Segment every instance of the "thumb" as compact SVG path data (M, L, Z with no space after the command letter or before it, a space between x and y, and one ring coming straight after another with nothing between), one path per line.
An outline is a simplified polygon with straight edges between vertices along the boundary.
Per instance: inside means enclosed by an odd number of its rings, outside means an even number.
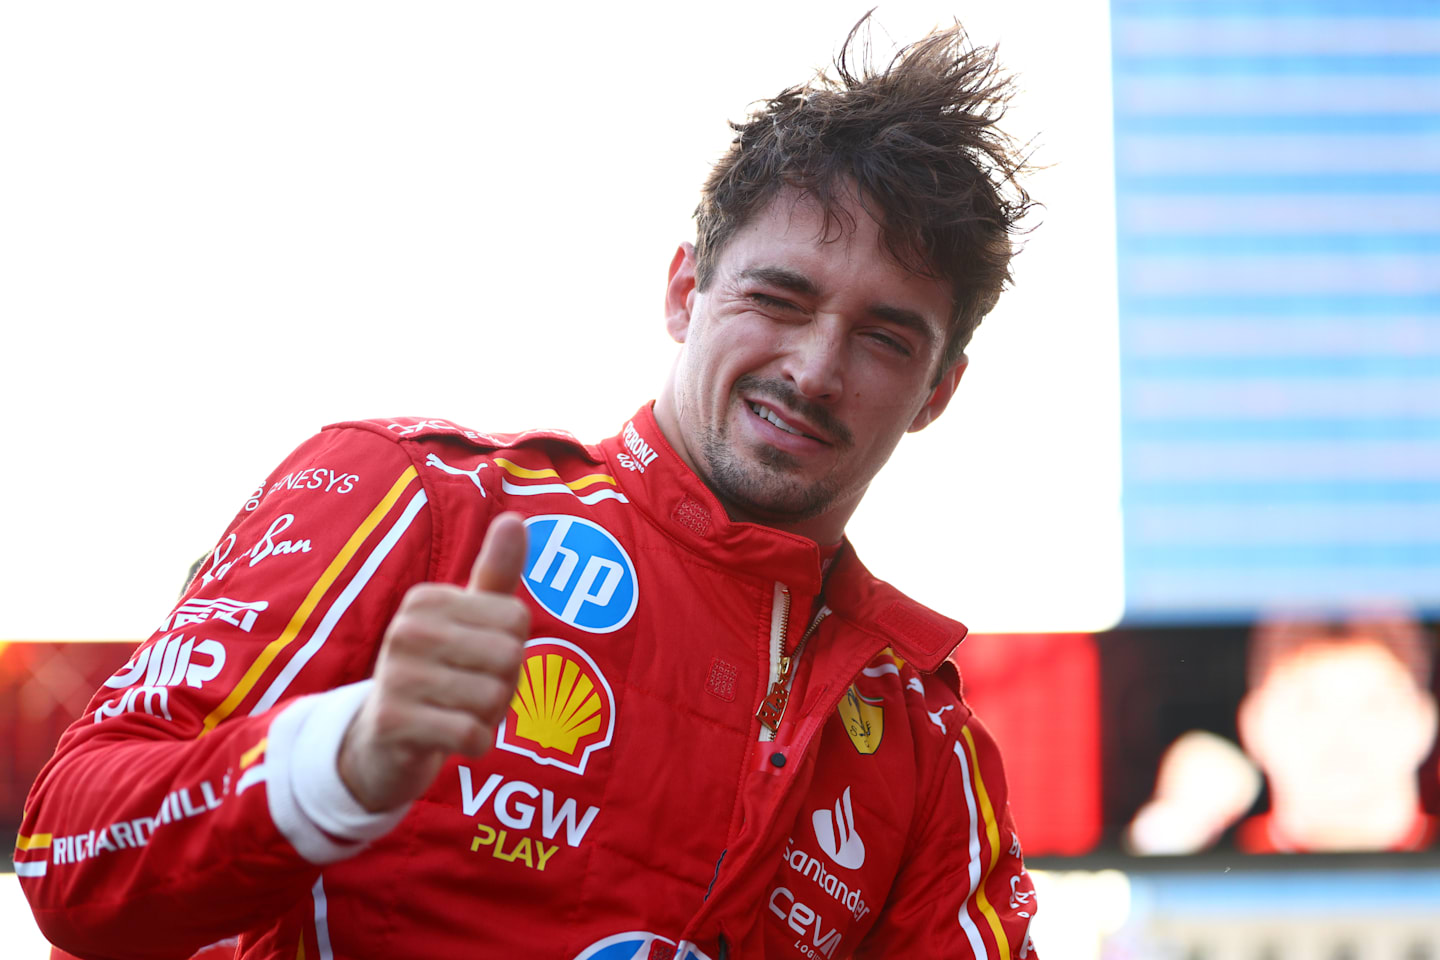
M520 514L508 512L499 515L491 522L472 569L468 585L468 590L512 594L518 589L525 561L527 534Z

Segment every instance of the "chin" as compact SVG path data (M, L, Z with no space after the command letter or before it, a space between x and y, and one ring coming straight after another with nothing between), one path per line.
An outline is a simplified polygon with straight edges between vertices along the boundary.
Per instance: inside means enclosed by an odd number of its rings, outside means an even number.
M838 489L824 479L809 479L802 474L800 461L793 454L762 443L750 446L734 443L735 431L732 425L724 434L711 428L702 432L698 462L704 466L705 474L701 478L732 515L772 523L786 523L807 520L824 513L836 503Z
M835 502L835 491L822 482L807 482L798 478L779 475L778 471L764 462L741 465L729 459L712 464L707 483L720 499L734 509L762 520L777 522L796 522L813 518L827 511Z

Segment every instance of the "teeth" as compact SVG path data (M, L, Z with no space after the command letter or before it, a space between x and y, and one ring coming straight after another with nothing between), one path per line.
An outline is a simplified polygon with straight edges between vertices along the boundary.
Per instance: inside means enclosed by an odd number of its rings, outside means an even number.
M751 403L751 408L757 415L767 420L780 429L788 433L799 436L807 436L789 425L768 408L761 405Z

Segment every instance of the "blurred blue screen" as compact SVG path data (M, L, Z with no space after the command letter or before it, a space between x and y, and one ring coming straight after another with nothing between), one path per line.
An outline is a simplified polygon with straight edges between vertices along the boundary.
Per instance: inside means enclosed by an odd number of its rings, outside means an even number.
M1334 609L1381 601L1440 611L1440 3L1393 0L1263 2L1113 0L1112 11L1128 621L1239 621L1276 606Z

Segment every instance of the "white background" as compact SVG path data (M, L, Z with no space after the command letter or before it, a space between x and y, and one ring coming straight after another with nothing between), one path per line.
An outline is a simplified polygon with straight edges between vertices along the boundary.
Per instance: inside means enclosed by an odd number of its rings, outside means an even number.
M478 4L11 3L0 14L0 315L4 330L0 395L8 426L0 485L0 639L143 639L170 607L189 564L207 551L247 495L292 446L329 421L403 414L442 416L487 431L561 425L589 440L608 435L659 388L674 350L660 323L665 270L678 241L694 237L690 215L708 167L730 140L724 121L825 64L870 0L794 5L775 1L635 8L601 3L498 10ZM978 630L1100 629L1122 610L1108 14L1099 0L976 3L882 3L877 48L958 17L1021 78L1008 130L1034 143L1041 169L1028 184L1046 207L1015 266L1016 284L972 341L970 371L944 419L903 443L852 524L850 534L873 571Z

